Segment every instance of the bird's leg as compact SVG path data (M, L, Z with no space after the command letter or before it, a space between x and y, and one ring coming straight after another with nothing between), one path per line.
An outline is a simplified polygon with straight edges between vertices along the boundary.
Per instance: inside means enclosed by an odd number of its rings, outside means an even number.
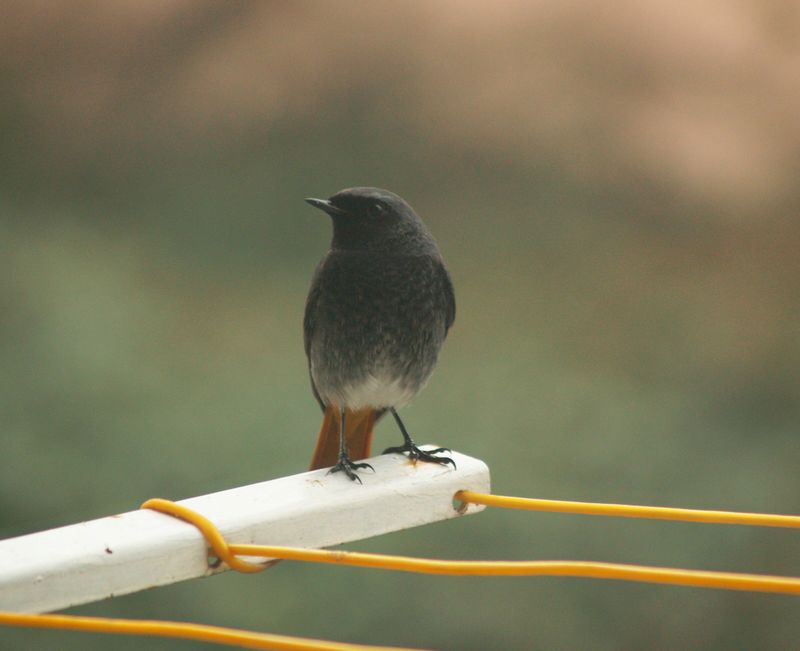
M390 410L399 428L404 439L404 445L388 448L382 453L406 453L411 460L415 462L419 460L429 462L435 462L443 465L450 464L456 469L456 464L450 457L444 456L433 456L441 453L452 451L448 448L438 448L426 451L419 448L408 433L404 425L395 409L391 406Z
M343 471L351 480L363 483L355 471L364 468L368 468L374 471L374 469L369 463L357 463L352 461L348 456L346 442L345 409L341 407L340 412L340 442L338 462L329 470L328 474Z

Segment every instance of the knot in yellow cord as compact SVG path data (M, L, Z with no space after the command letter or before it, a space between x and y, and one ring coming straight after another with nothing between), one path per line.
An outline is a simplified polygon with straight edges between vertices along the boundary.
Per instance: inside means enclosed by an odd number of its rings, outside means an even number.
M202 515L186 507L171 501L160 498L152 498L143 503L141 508L154 510L183 520L195 526L202 534L213 551L217 559L236 571L247 573L256 573L266 569L273 563L255 563L242 560L232 553L228 544L214 523Z

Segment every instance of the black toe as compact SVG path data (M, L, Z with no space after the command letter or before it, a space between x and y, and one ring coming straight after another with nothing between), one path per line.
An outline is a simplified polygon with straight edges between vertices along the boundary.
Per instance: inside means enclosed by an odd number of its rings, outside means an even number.
M333 466L328 472L328 474L343 471L347 477L354 481L358 481L359 483L363 483L361 479L356 472L358 470L368 468L374 472L374 468L369 464L364 462L360 463L354 462L347 457L341 457L335 466Z
M409 459L415 462L420 461L435 463L442 465L451 464L455 470L456 464L452 458L445 456L434 456L443 452L450 452L451 450L447 448L438 448L431 450L423 450L413 443L406 443L400 446L390 447L383 451L384 454L398 453L407 455Z

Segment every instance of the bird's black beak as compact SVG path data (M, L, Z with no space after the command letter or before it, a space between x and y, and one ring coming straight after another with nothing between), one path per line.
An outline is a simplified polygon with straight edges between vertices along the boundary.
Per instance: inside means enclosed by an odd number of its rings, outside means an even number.
M335 206L328 200L313 198L306 198L305 201L312 206L325 212L332 216L335 215L342 215L346 212Z

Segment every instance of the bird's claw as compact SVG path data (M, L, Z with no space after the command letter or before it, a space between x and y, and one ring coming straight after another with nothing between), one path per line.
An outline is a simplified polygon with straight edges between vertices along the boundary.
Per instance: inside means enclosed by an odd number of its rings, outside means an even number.
M445 448L441 447L430 450L424 450L420 448L412 442L407 442L400 446L390 447L384 450L382 454L389 454L393 453L406 454L411 461L415 463L421 461L437 463L443 465L451 464L455 470L456 464L452 458L445 456L433 456L445 452L451 452L450 448Z
M354 462L347 457L340 457L338 462L329 470L327 474L330 474L342 471L349 479L363 483L356 471L364 468L368 468L374 472L374 468L369 464L364 462L360 463Z

